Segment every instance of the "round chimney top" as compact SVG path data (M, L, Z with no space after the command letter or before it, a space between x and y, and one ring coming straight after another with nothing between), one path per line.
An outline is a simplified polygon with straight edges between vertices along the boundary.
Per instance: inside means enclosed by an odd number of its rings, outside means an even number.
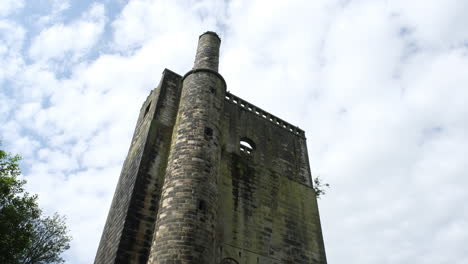
M206 31L206 32L200 35L199 38L200 38L204 35L209 34L216 37L216 39L217 37L220 42L221 40L217 33L213 31Z

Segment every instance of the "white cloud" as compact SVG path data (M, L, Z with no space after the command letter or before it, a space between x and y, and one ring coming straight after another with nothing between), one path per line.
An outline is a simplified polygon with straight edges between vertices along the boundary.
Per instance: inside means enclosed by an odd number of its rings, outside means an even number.
M468 10L468 2L454 0L442 1L435 0L425 1L420 0L411 2L398 0L399 1L393 1L388 4L394 12L394 15L400 19L404 26L408 28L410 33L414 35L414 39L421 48L426 48L437 49L463 45L468 41L468 33L464 28L464 22L466 22L466 17L465 15Z
M67 172L72 171L78 169L78 162L70 156L71 155L63 152L64 151L59 150L43 149L38 150L38 160L42 161L47 162L47 172L53 173L58 171L63 172Z
M31 160L27 160L33 158L35 152L39 146L39 142L34 138L29 135L25 135L21 125L14 121L8 120L10 121L2 122L2 127L0 136L0 140L2 143L2 147L7 143L9 147L8 152L16 153L20 153L23 158L28 162Z
M20 25L12 21L8 20L4 20L0 19L0 86L5 79L9 79L21 70L23 66L23 59L20 53L24 42L25 34L26 30Z
M223 18L224 1L184 1L180 3L167 0L160 1L150 0L132 0L123 9L120 15L112 24L114 31L114 45L119 50L123 50L141 47L142 45L158 36L173 35L178 33L199 32L209 29L213 30L219 27L219 21ZM169 45L165 43L162 45Z
M38 17L36 26L38 26L42 28L49 25L53 23L59 23L59 21L62 17L63 12L69 9L71 5L69 0L49 0L50 9L50 13L48 13L45 15Z
M2 2L0 5L0 17L5 16L7 16L24 7L24 0L2 0Z
M119 166L98 170L91 169L82 171L75 174L73 173L64 174L51 171L49 164L37 162L31 169L31 172L28 178L28 189L39 194L39 201L40 205L46 208L46 213L50 214L58 210L62 214L67 215L67 224L70 230L70 234L73 238L71 245L71 249L65 254L69 263L91 263L100 238L100 232L89 232L89 230L99 230L103 227L113 192L120 170ZM47 159L49 161L55 157L53 155ZM46 157L51 153L43 153Z
M462 101L466 93L462 88L468 81L461 72L466 71L467 59L462 48L453 49L460 36L453 36L448 27L441 29L444 34L451 35L452 41L441 43L419 32L434 32L428 24L403 22L397 11L384 3L363 1L349 4L335 19L325 41L324 64L320 82L322 86L320 97L312 102L309 108L310 118L308 134L312 165L316 172L325 175L334 187L331 195L325 197L321 206L329 262L341 262L352 259L356 263L401 263L410 259L414 262L441 263L437 256L428 257L436 247L447 262L462 263L468 257L457 247L445 246L441 241L432 239L433 234L445 233L446 226L464 217L453 217L465 196L455 187L463 180L462 174L465 169L463 148L467 143L466 136L462 136L466 130L466 108ZM403 5L402 10L415 21L420 14ZM449 5L435 14L448 13L446 18L451 17L456 10ZM466 243L466 236L451 236L453 245ZM353 238L351 243L340 244L343 237ZM419 48L407 52L415 42ZM398 254L387 255L389 247ZM408 27L409 31L402 34L401 27ZM464 21L458 20L454 26L461 26ZM325 231L340 227L339 232ZM440 17L440 23L454 23L445 21ZM432 19L425 14L428 21Z
M35 37L29 50L29 56L35 60L62 59L68 54L75 60L82 56L94 46L103 32L106 19L104 6L101 4L94 4L81 18L67 25L61 24L57 24L45 29L36 37Z

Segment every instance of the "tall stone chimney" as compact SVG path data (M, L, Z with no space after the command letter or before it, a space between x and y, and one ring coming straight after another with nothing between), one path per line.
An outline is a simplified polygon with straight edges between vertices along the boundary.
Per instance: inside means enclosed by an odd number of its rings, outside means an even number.
M206 32L200 36L194 66L182 79L182 91L179 109L174 129L168 162L156 224L148 263L180 263L209 264L214 263L215 255L215 231L217 222L218 196L217 184L221 152L220 135L220 121L223 108L226 89L225 81L218 72L220 39L215 32Z

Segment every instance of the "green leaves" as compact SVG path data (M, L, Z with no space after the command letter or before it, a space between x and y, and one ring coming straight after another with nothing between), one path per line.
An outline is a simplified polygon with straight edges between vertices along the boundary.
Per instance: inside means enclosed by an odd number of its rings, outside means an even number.
M14 177L20 175L20 171L18 161L22 159L19 155L11 156L13 155L9 154L2 150L0 150L0 175L9 175Z
M65 218L55 214L51 217L47 216L42 216L42 212L37 203L37 195L31 195L24 191L25 180L17 179L21 174L18 162L22 158L18 155L12 155L0 149L0 263L5 264L28 264L63 263L64 261L60 256L61 253L69 248L69 243L71 239L67 234L67 229L65 223Z
M63 263L64 261L60 256L61 253L69 248L69 242L71 239L67 234L67 229L65 225L65 218L55 213L52 217L48 217L37 219L33 222L33 226L34 234L29 245L24 252L21 258L23 264L44 263Z
M314 182L313 187L317 198L319 198L323 195L325 195L325 188L330 188L330 184L326 183L323 183L322 178L321 180L320 176L318 176L314 178Z

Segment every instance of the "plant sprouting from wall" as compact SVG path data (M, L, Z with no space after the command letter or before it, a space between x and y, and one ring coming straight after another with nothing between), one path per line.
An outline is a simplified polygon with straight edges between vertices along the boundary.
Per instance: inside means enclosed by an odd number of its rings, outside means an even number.
M315 192L317 198L320 198L321 196L326 194L326 191L324 191L328 188L330 188L330 184L323 182L319 175L314 178L313 183L314 192Z

